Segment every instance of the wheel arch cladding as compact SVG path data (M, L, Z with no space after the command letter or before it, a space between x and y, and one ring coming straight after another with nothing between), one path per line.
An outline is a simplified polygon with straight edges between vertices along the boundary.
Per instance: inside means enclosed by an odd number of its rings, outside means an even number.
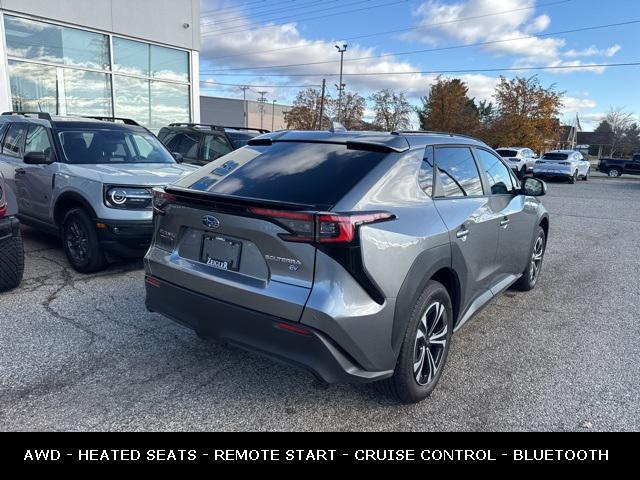
M454 316L454 325L459 313L461 293L461 288L458 276L451 266L451 252L449 243L422 252L415 260L401 286L398 295L395 308L391 342L394 353L398 354L405 334L411 312L429 280L435 280L443 284L448 291L451 298Z
M70 192L61 195L57 200L54 209L54 221L57 226L60 227L66 213L73 208L81 207L85 209L92 219L96 219L96 214L90 203L79 194Z
M545 217L542 217L539 223L539 225L543 230L545 234L545 241L549 240L548 239L549 233L549 219L547 216L543 216Z

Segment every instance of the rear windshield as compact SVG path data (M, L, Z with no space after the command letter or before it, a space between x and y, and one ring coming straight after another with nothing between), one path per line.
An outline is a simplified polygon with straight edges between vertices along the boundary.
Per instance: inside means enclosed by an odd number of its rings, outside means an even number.
M247 145L248 141L256 136L260 135L260 132L246 131L236 131L226 130L227 135L231 140L235 148L240 148Z
M150 133L141 131L133 131L109 129L79 129L63 130L58 133L64 154L68 163L75 164L110 164L133 163L176 163L173 158L158 139Z
M517 151L513 150L507 150L499 149L495 151L502 157L505 158L509 158L516 157L517 155Z
M547 160L564 160L568 159L568 154L560 153L547 153L543 155L542 159Z
M210 193L262 200L303 204L323 208L331 208L371 170L385 158L386 153L350 150L344 145L292 142L277 142L270 146L248 146L217 159L201 169L179 181L176 186Z

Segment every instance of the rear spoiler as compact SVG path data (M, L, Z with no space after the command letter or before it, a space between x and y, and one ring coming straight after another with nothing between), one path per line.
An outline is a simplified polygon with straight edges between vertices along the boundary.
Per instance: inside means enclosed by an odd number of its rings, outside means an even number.
M402 147L394 147L381 143L357 141L335 142L328 141L306 140L290 140L274 138L255 138L248 141L248 145L253 146L269 146L276 142L289 143L315 143L322 144L345 145L348 150L358 150L385 153L401 153L407 151L409 148L409 144Z

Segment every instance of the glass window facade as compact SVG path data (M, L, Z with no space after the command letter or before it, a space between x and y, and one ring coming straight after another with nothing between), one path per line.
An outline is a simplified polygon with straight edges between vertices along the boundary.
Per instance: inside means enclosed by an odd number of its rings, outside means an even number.
M15 111L40 111L63 115L112 116L131 118L155 131L171 122L187 122L191 120L191 87L189 75L189 52L109 35L32 20L5 14L4 23L12 106Z

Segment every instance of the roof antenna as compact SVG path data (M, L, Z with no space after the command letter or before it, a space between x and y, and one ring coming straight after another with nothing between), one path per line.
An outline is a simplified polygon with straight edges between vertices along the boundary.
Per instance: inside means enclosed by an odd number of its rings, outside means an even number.
M332 133L341 132L346 132L347 130L345 126L336 120L331 120L330 125L329 131Z

